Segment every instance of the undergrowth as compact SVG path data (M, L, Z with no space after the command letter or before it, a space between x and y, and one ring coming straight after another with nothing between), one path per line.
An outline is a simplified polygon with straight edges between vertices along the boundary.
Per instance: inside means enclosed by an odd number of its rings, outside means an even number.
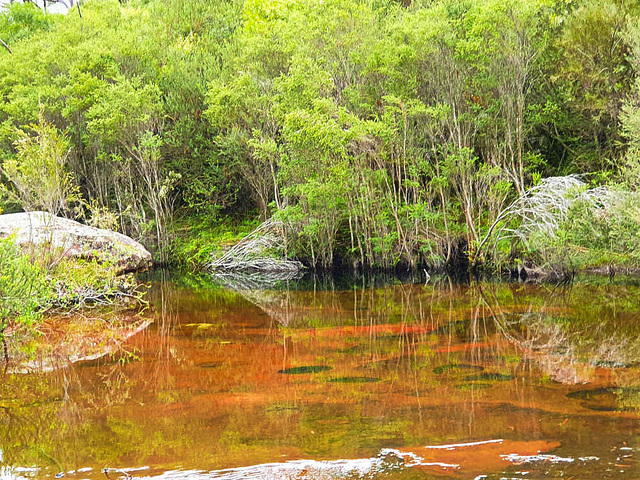
M61 252L38 248L24 251L10 238L0 239L0 338L4 335L6 328L17 329L34 325L46 311L60 307L69 308L108 304L123 298L139 299L138 285L132 276L119 276L117 267L105 262L64 257Z
M224 251L234 245L258 226L259 222L253 218L239 222L228 218L222 221L204 217L188 217L176 221L173 229L175 236L170 247L171 255L171 261L175 266L199 269L209 262L213 254Z

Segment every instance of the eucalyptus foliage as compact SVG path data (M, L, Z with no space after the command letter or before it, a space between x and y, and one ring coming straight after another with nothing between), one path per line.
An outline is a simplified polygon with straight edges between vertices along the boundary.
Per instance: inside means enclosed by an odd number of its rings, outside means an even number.
M638 188L638 138L638 1L600 0L445 0L402 2L385 0L229 0L211 3L193 0L91 0L64 16L46 15L32 5L15 3L0 15L0 36L10 48L0 51L0 161L6 173L1 180L7 189L15 188L8 170L22 157L19 131L38 122L38 116L69 144L66 166L84 201L82 216L97 223L107 217L117 229L155 245L158 258L170 261L170 245L190 244L174 237L186 234L175 226L214 224L219 219L275 218L286 226L287 254L328 269L337 264L389 268L399 263L441 265L476 259L475 250L504 209L544 177L589 173L595 184L611 182L623 171L630 190ZM483 261L512 259L534 247L506 242ZM639 229L634 216L624 219L624 236Z

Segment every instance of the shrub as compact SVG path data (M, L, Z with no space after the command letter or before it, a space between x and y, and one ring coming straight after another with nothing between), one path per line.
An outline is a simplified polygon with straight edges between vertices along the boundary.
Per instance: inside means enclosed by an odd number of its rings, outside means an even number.
M53 293L45 271L38 265L31 263L28 257L22 253L10 238L0 240L0 337L10 322L20 325L30 325L38 319L45 306L53 299Z
M73 205L81 201L79 190L67 166L67 161L69 154L69 145L67 140L64 136L59 134L55 126L45 122L41 113L39 124L30 126L34 134L20 132L19 139L14 143L17 151L16 156L5 161L0 170L8 180L9 186L1 186L5 197L17 203L27 211L44 210L54 215L58 215L69 212Z

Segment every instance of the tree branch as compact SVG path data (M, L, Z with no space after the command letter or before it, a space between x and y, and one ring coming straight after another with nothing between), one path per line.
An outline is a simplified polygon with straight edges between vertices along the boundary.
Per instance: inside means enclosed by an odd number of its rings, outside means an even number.
M9 46L1 39L0 40L0 44L5 47L10 54L12 54L13 53Z

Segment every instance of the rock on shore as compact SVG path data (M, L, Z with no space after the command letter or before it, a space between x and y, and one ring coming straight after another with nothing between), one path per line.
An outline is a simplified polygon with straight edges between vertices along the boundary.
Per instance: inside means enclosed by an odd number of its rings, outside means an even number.
M102 262L108 262L118 267L120 273L148 269L152 264L152 256L142 245L129 237L113 231L91 227L66 218L57 217L45 212L26 212L22 213L0 215L0 239L13 235L15 243L23 248L35 247L46 248L59 252L66 257L92 259Z

